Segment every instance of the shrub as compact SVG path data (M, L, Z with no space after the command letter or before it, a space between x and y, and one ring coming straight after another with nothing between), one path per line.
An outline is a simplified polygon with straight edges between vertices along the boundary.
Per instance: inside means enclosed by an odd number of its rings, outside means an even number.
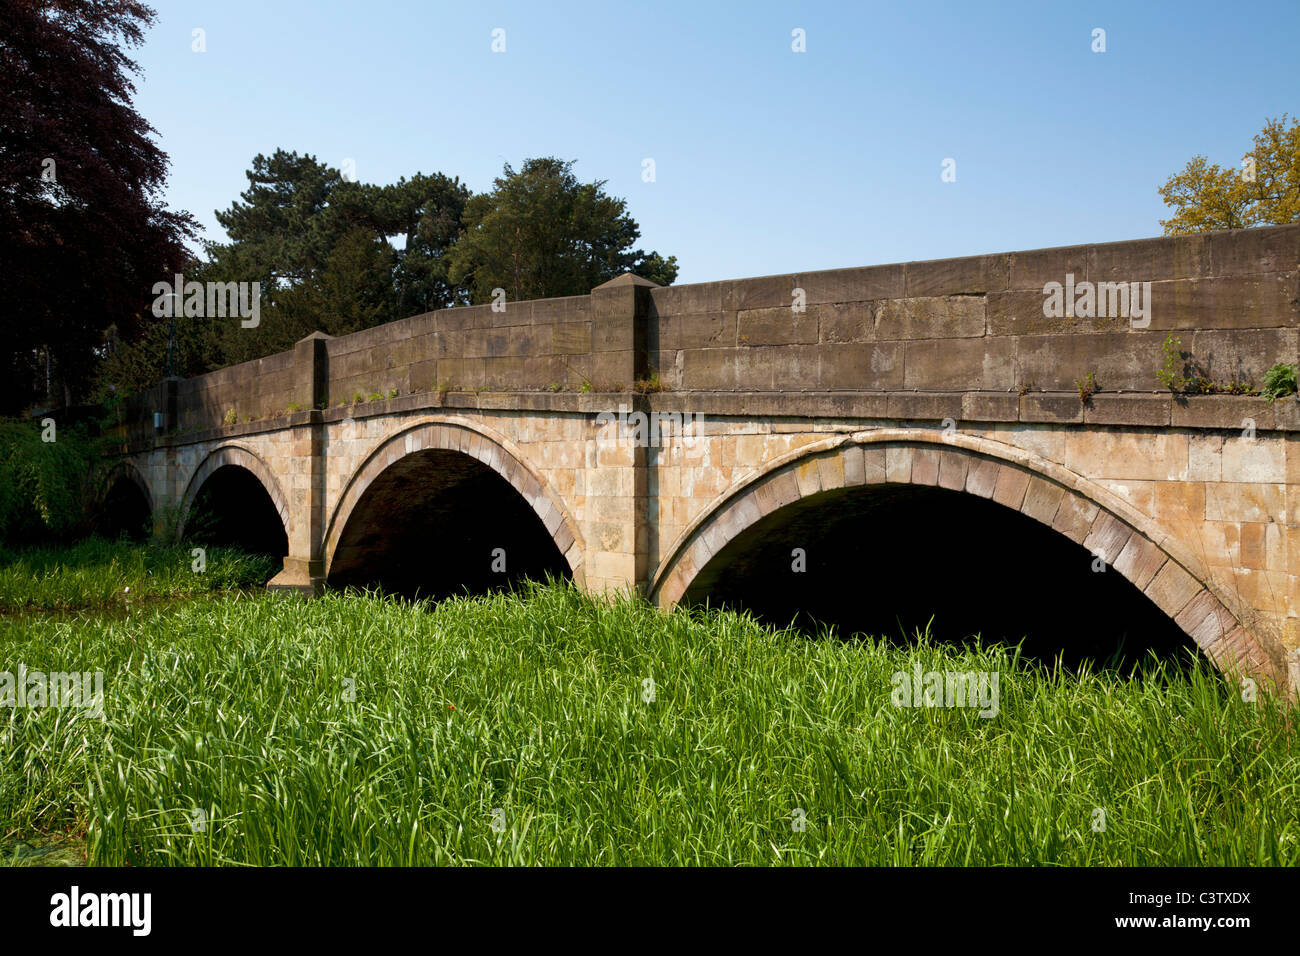
M90 507L99 474L98 444L83 426L56 426L55 441L42 440L42 425L33 421L0 420L0 538L11 543L32 543L63 539L88 530Z
M1297 376L1298 368L1297 364L1290 364L1280 363L1274 365L1266 372L1260 393L1270 404L1274 399L1298 392Z

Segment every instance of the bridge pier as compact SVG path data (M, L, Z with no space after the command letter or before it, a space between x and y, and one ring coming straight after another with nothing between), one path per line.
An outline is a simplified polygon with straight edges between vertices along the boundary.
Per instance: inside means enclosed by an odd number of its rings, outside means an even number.
M297 397L294 403L306 412L305 419L289 429L290 454L287 459L289 516L286 529L289 547L283 568L266 586L271 590L285 590L312 595L320 594L325 585L327 571L323 550L326 504L327 435L322 413L329 401L329 365L327 344L331 337L318 331L297 342L292 353L292 388Z

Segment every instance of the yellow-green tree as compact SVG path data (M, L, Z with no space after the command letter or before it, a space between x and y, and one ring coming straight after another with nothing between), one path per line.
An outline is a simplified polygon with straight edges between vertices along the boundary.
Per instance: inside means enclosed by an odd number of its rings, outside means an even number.
M1288 113L1278 119L1268 119L1238 168L1222 169L1202 155L1195 156L1180 173L1173 176L1159 190L1164 202L1175 210L1173 217L1160 221L1166 235L1181 234L1300 221L1300 120L1293 120L1287 126Z

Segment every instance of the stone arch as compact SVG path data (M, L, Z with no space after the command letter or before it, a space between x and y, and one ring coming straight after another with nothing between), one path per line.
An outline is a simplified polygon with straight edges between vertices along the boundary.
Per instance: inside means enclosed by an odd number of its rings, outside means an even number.
M343 532L356 506L372 483L392 464L409 454L426 450L445 450L459 452L477 460L495 472L519 493L537 515L570 569L574 582L580 586L585 582L582 568L585 546L576 521L560 499L527 463L517 448L502 436L491 434L480 425L461 419L427 420L402 429L382 441L353 473L332 511L326 530L324 553L326 576L333 570L335 553Z
M132 482L143 494L151 515L155 512L155 501L147 480L137 464L129 459L120 459L107 469L98 483L95 493L96 504L101 504L114 484L120 479L126 479Z
M95 533L115 537L124 533L138 541L148 536L157 518L154 498L147 480L137 464L129 459L118 459L97 476L93 487L91 499L93 511L90 526Z
M186 487L181 503L178 533L183 536L187 519L194 501L203 485L216 470L227 465L237 466L245 469L256 477L269 496L283 524L286 536L292 541L290 510L286 498L274 473L264 460L251 451L241 446L230 444L213 449L198 466Z
M1242 625L1255 617L1237 596L1216 583L1195 554L1113 493L1070 470L1015 447L981 437L928 430L889 428L833 436L792 451L715 499L675 542L656 571L649 592L653 601L664 608L680 601L697 575L727 544L760 519L804 498L846 487L894 484L927 485L981 496L1028 515L1097 554L1155 603L1222 672L1250 673L1285 687L1287 673L1281 644L1264 628Z

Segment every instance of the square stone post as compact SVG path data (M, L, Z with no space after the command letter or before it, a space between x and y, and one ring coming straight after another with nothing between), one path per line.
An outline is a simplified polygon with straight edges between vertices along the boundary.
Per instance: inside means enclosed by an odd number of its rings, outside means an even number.
M610 428L618 428L619 440L615 447L597 446L595 468L588 478L588 503L585 536L590 553L586 557L586 585L593 591L631 590L645 595L652 570L649 563L648 444L633 442L631 431L619 423ZM658 284L627 272L591 291L593 323L591 380L595 390L589 411L632 414L645 411L646 401L632 392L633 385L647 375L647 333L650 302L649 290Z
M318 331L296 343L294 349L295 399L304 410L292 413L290 469L285 479L289 510L288 533L289 553L284 559L284 568L268 584L268 589L291 590L314 595L321 591L325 582L323 543L325 521L326 442L322 408L328 396L328 335Z

